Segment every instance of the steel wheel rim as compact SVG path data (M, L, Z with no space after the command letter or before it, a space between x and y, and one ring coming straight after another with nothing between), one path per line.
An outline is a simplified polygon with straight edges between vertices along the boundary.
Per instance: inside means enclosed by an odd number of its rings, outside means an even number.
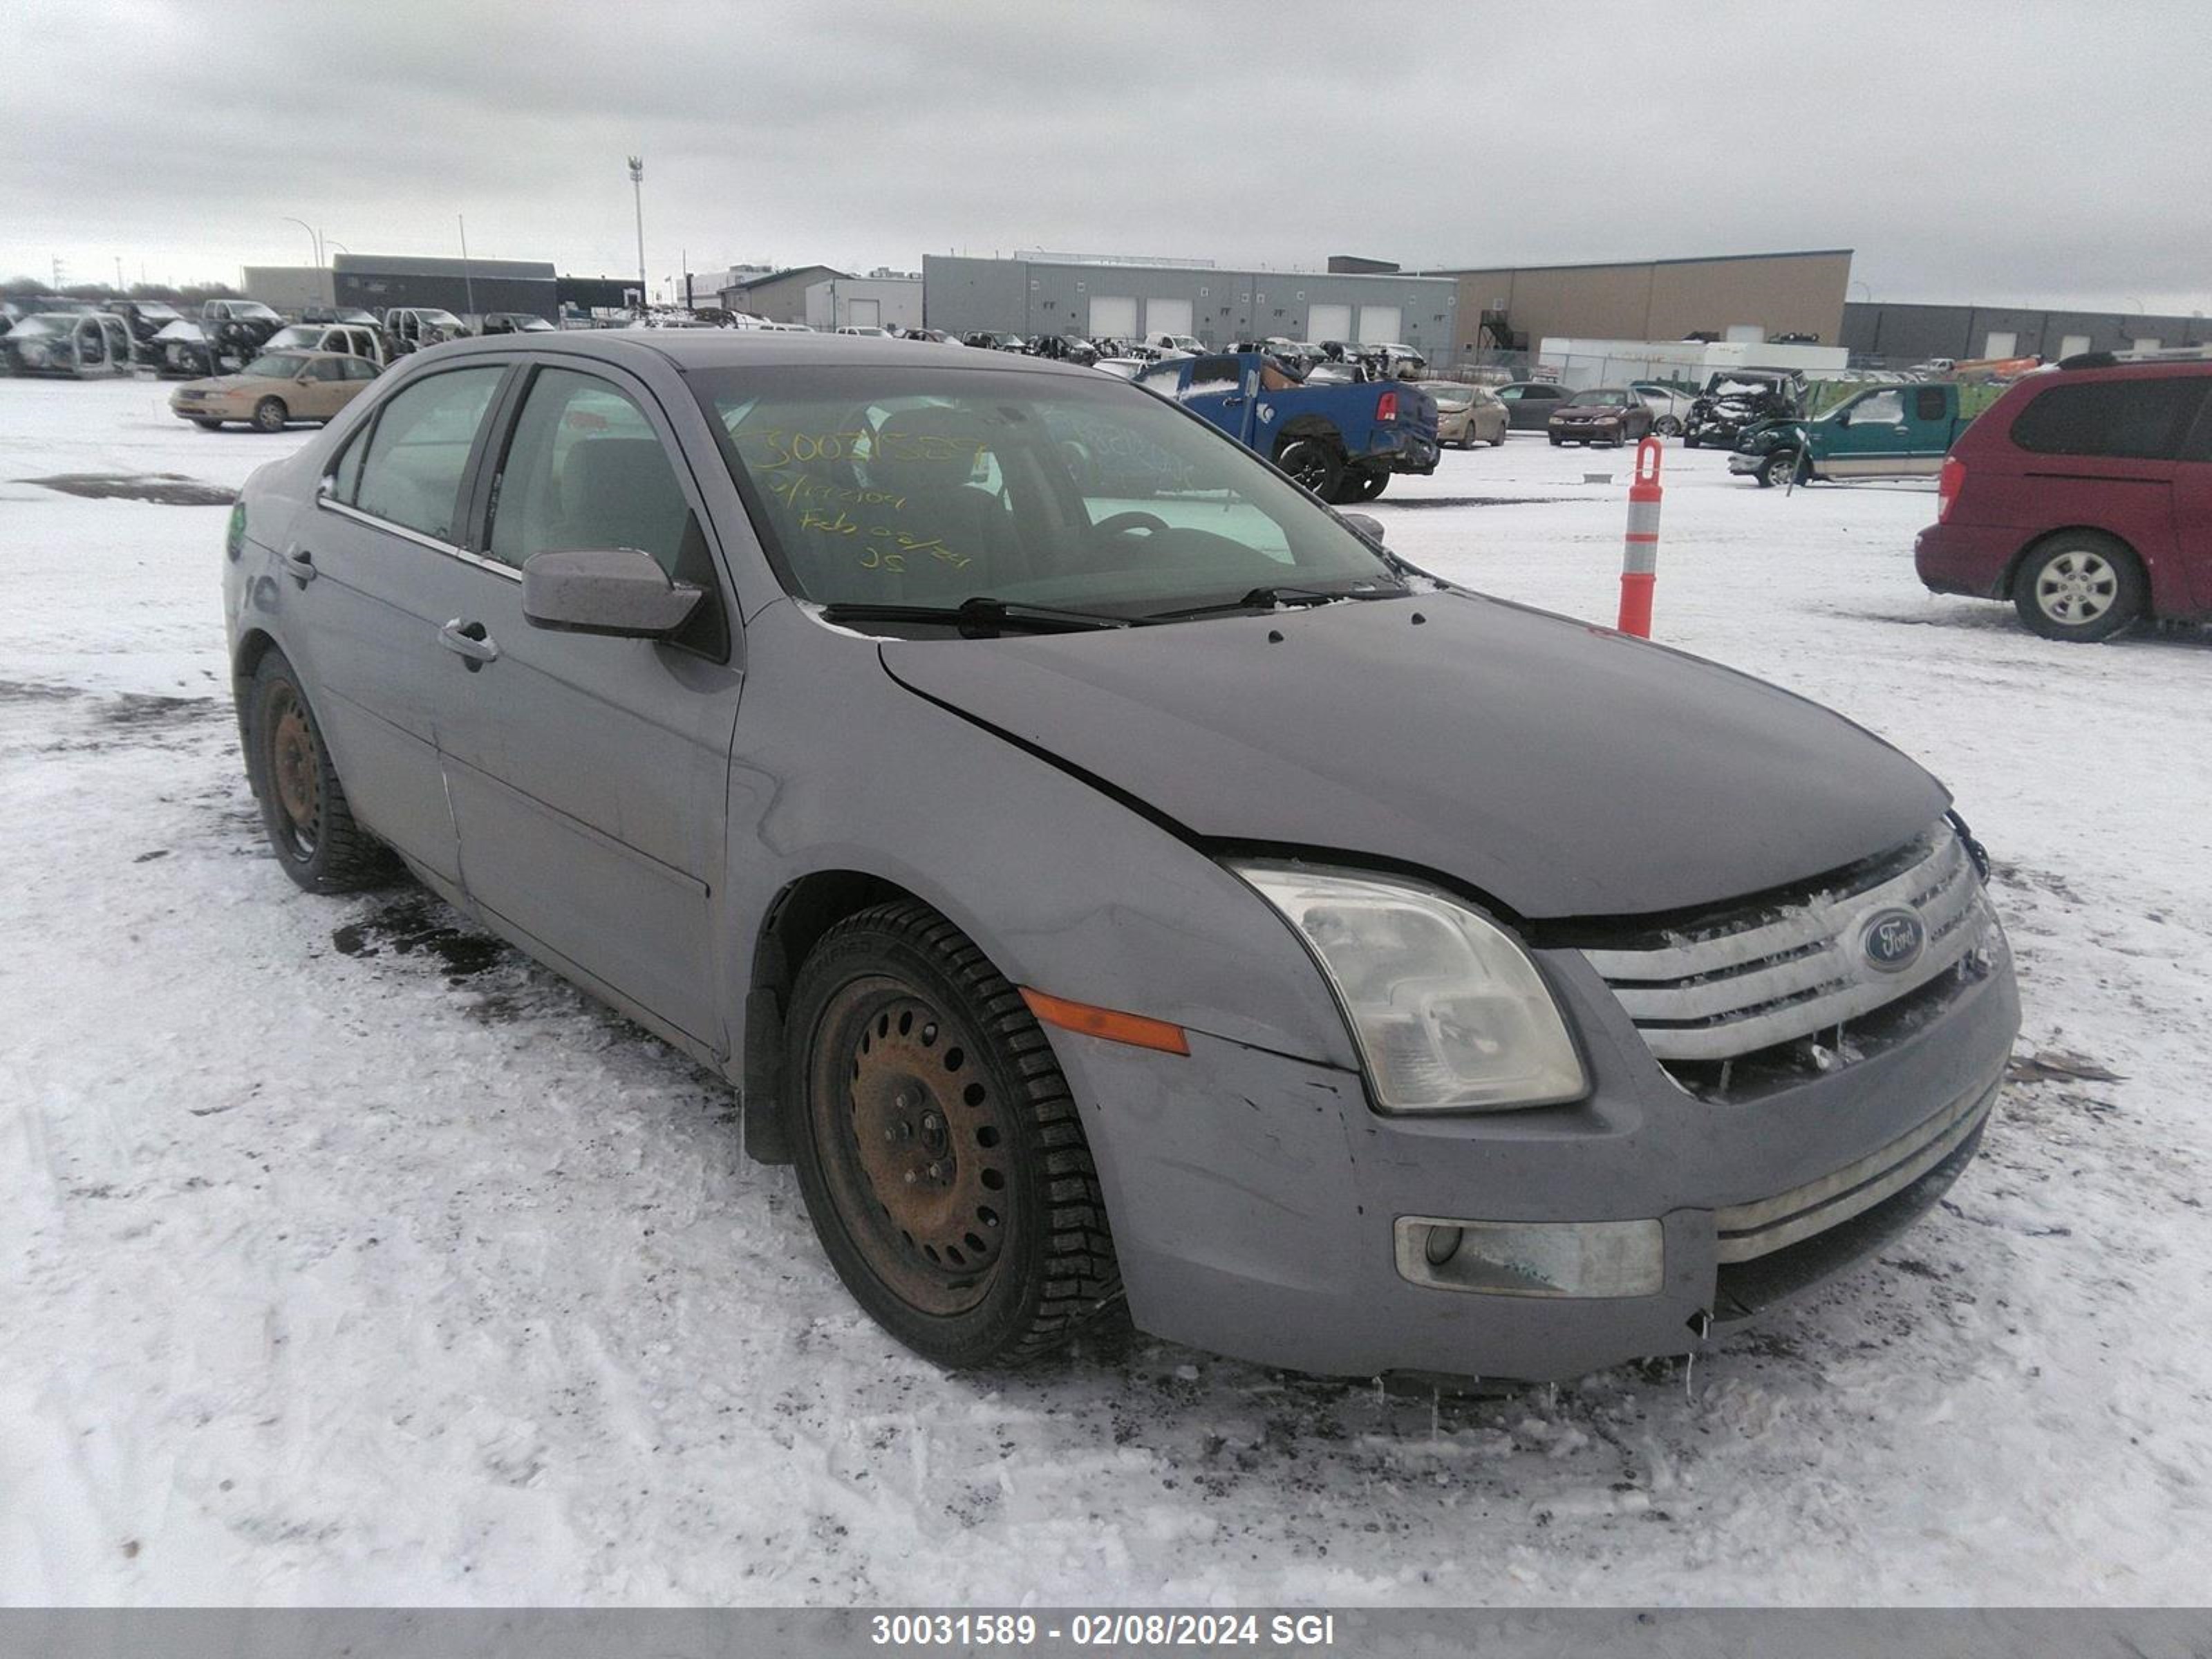
M285 820L284 828L295 857L311 859L318 844L321 803L319 767L314 736L303 704L289 687L283 687L271 700L269 751L270 775L277 805Z
M997 1278L1012 1215L1011 1106L987 1072L975 1030L899 978L875 975L853 981L830 1000L817 1024L808 1105L823 1174L842 1224L872 1275L902 1302L927 1315L947 1318L970 1312L985 1300Z
M2118 574L2110 562L2094 551L2070 549L2048 562L2036 577L2036 599L2039 609L2053 622L2069 627L2091 623L2108 612L2118 598Z

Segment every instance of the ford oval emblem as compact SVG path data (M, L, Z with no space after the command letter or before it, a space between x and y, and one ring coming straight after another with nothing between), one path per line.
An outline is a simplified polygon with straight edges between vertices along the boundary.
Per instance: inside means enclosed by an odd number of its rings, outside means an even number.
M1896 908L1880 910L1867 920L1861 935L1861 952L1868 966L1879 972L1891 974L1901 972L1911 967L1921 957L1926 945L1926 930L1919 915L1910 908Z

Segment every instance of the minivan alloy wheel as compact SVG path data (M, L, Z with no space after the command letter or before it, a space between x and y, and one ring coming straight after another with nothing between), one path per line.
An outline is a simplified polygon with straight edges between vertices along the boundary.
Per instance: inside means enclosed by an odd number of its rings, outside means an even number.
M2118 578L2112 566L2094 551L2069 550L2045 565L2036 579L2035 590L2038 605L2055 621L2069 627L2092 623L2110 608L2117 595Z
M2053 639L2094 641L2111 637L2132 623L2146 608L2145 580L2126 549L2102 534L2068 532L2031 553L2014 578L2014 598L2021 619L2035 632Z

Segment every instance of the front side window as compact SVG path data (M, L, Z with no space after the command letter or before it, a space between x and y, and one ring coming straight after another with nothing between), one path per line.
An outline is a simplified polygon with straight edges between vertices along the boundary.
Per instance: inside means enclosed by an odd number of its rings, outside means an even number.
M1892 390L1874 393L1863 398L1850 408L1851 421L1861 423L1899 423L1905 419L1902 392Z
M2035 398L2014 422L2010 436L2016 446L2030 453L2136 459L2174 459L2180 440L2211 381L2200 374L2051 386Z
M479 426L506 370L502 366L489 366L434 374L410 384L382 406L366 445L351 495L343 493L343 469L339 499L349 501L362 511L442 541L457 544L459 487Z
M712 563L701 526L681 488L665 449L639 405L613 383L566 368L544 368L532 380L502 465L488 552L492 558L518 568L537 553L552 550L626 549L647 552L674 579L712 587Z
M813 368L709 371L690 377L786 587L814 602L951 605L981 597L1137 616L1239 598L1257 586L1395 587L1398 578L1374 550L1290 482L1174 405L1112 381L957 370Z

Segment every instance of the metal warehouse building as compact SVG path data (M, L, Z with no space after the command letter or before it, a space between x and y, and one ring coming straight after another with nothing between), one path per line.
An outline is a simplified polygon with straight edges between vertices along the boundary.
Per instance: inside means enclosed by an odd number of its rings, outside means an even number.
M1963 361L2039 355L2051 361L2091 350L2148 349L2199 345L2212 340L2212 324L2203 316L2141 315L1984 306L1854 301L1844 311L1843 341L1855 354L1884 360L1944 358Z
M958 334L983 330L1121 338L1165 333L1192 335L1211 347L1270 335L1313 341L1403 342L1437 359L1448 355L1454 342L1459 288L1455 281L1403 275L1224 270L1202 264L1146 264L1048 256L1006 259L926 255L922 264L925 325Z
M541 262L338 254L331 263L335 304L378 312L394 307L441 307L457 313L503 312L527 313L554 321L557 316L556 280L554 264Z
M1829 346L1841 342L1852 250L1827 249L1600 264L1515 267L1461 267L1426 273L1450 276L1457 283L1459 328L1452 341L1462 356L1482 350L1527 350L1547 337L1664 341L1706 333L1720 340L1764 341L1785 333L1804 333Z

